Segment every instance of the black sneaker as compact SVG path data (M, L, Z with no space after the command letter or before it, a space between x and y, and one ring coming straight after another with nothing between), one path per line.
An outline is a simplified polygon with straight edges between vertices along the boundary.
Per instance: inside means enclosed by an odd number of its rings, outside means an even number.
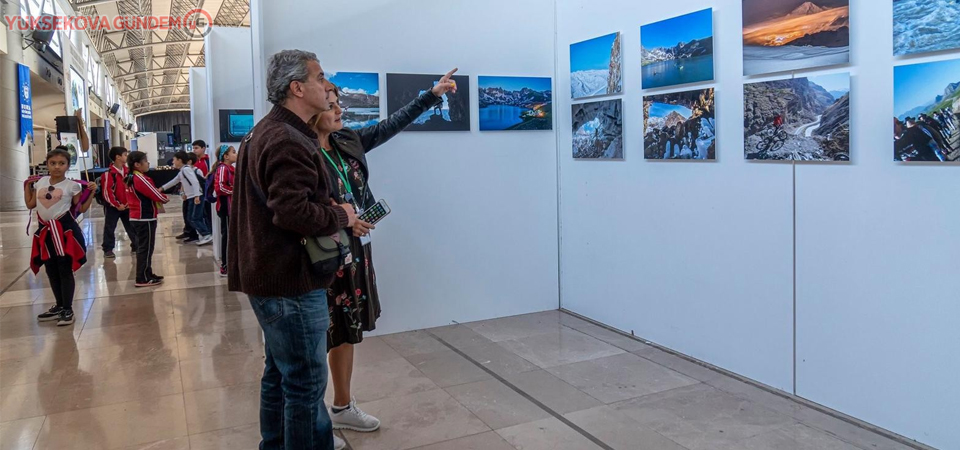
M116 254L112 251L105 251L104 254L104 258L107 259L114 259L116 258Z
M163 281L165 277L154 274L151 274L150 276L151 278L159 281Z
M200 238L196 236L191 236L187 238L183 240L182 239L182 243L190 243L199 242L200 240Z
M74 323L75 319L74 312L71 310L62 310L60 313L57 324L59 327L71 325Z
M57 320L62 312L62 308L59 306L54 306L46 312L42 313L38 315L38 321L43 322Z
M187 238L191 236L189 233L185 233L185 232L178 235L174 238L177 240L182 240Z
M219 272L220 276L223 277L228 277L227 267L225 266L221 266Z
M151 279L150 280L143 282L136 282L135 285L136 288L153 287L160 285L162 282L161 280Z

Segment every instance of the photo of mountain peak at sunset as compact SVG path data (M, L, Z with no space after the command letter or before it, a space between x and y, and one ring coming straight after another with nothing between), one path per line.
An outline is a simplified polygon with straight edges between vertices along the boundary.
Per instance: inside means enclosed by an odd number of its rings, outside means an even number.
M791 0L743 0L744 75L753 75L849 63L849 36L850 20L848 0L821 0L813 1Z

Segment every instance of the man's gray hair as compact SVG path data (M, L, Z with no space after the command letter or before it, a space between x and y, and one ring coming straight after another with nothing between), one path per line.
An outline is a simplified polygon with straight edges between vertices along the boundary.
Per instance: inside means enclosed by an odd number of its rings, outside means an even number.
M275 105L280 105L287 99L290 83L294 81L306 82L308 77L308 62L312 61L319 62L315 53L299 50L283 50L273 55L270 59L267 70L267 82L268 100Z

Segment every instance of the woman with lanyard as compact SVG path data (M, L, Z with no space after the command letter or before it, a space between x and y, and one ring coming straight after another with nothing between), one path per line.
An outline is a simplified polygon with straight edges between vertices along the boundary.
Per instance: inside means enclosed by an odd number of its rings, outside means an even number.
M376 431L380 426L380 421L357 408L351 392L354 352L353 346L363 341L363 332L373 331L381 310L373 265L369 232L374 227L359 220L352 230L353 238L351 242L353 261L338 274L328 292L328 300L331 316L328 338L328 360L335 394L331 414L334 428L365 432ZM369 189L367 183L369 172L365 155L397 134L411 124L422 114L442 102L442 96L448 92L456 93L456 85L451 79L456 68L441 78L431 90L425 92L407 105L377 124L357 130L344 129L341 118L344 110L339 106L340 89L331 84L328 93L331 109L317 116L313 122L331 179L336 187L332 190L333 200L340 204L349 202L361 211L374 205L377 201Z

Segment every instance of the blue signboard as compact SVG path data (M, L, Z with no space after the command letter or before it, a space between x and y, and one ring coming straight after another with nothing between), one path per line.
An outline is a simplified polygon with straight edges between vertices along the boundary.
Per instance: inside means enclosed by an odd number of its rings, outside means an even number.
M20 145L23 145L27 136L33 134L32 94L31 89L30 71L29 67L22 64L18 64L19 94L20 116Z

